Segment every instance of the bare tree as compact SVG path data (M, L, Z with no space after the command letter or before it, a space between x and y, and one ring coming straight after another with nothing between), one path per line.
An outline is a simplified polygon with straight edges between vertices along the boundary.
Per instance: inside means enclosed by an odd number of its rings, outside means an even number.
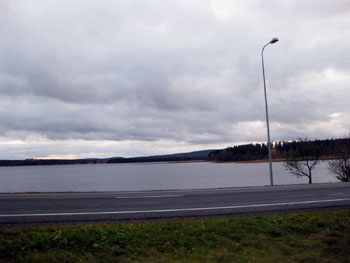
M338 179L342 182L350 182L350 132L347 139L343 141L342 145L337 146L336 158L328 161L328 168L336 177Z
M309 142L307 138L303 139L299 138L296 149L290 153L284 164L285 169L289 171L293 175L300 177L307 177L309 180L309 184L313 183L312 182L312 171L319 162L319 155L320 157L319 151L316 147Z

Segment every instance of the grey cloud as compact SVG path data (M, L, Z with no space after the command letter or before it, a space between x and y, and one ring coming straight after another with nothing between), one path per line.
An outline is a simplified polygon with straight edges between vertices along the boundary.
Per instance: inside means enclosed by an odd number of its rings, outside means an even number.
M332 121L331 115L335 113L350 114L345 98L349 97L349 51L350 38L346 33L349 26L349 8L346 1L287 1L268 1L263 4L258 1L226 1L223 15L213 8L220 2L210 1L96 1L31 1L26 6L21 0L1 2L0 34L7 36L0 41L0 103L5 106L0 109L0 134L5 137L26 140L36 134L50 140L108 140L116 142L135 141L142 142L173 141L190 145L220 145L232 142L264 140L264 131L253 131L263 128L265 119L260 52L263 45L274 36L280 37L280 42L265 49L265 60L271 120L274 130L274 138L293 139L297 133L306 133L310 137L320 134L335 136L326 126L323 132L315 132L313 127ZM343 126L339 127L339 137L350 124L345 120ZM328 76L329 71L336 72Z

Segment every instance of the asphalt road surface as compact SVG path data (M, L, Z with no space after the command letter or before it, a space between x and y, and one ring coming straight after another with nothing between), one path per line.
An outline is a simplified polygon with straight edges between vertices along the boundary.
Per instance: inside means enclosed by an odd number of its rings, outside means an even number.
M150 219L234 215L257 213L268 213L325 209L350 208L350 183L324 184L239 188L208 189L200 190L186 190L126 192L73 193L25 194L0 194L0 225L35 223L47 223L97 221L145 220Z

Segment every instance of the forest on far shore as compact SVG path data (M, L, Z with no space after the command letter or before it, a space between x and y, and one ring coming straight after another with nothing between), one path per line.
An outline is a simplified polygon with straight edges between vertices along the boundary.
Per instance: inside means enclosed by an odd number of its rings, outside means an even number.
M350 146L350 138L345 138L343 139L337 139L315 140L311 141L304 139L297 141L281 141L272 143L272 159L285 159L296 153L303 152L307 146L310 155L314 155L321 159L324 158L326 159L331 158L337 155L340 149L344 149L344 146ZM207 160L212 161L233 161L237 162L242 161L251 161L268 159L268 149L267 144L262 143L262 144L256 143L258 144L251 144L235 146L220 150L215 150L209 154ZM350 148L346 150L350 152Z
M171 162L194 161L216 161L220 162L233 161L237 162L242 161L247 161L264 160L268 159L268 152L267 145L263 143L251 144L241 145L219 150L206 150L187 153L183 153L164 155L126 158L120 157L114 157L101 159L97 158L81 159L36 159L14 160L0 160L0 166L21 166L44 165L87 164L110 163L126 163L149 162ZM318 158L330 159L338 155L340 149L345 150L350 154L350 149L348 149L350 144L350 138L343 139L333 139L309 141L304 139L297 141L281 141L272 143L272 159L285 159L296 153L299 153L307 149L308 154L313 155L317 155Z

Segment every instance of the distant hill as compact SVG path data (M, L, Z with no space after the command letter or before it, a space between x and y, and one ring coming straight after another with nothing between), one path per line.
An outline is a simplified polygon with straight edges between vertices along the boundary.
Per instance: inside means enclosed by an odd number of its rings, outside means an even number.
M110 163L125 163L148 162L171 162L194 161L239 161L248 161L268 159L268 152L266 144L246 144L219 150L210 149L206 150L183 153L179 153L164 155L146 156L126 158L122 157L100 158L72 159L37 159L15 160L0 160L0 166L16 166L39 165L53 165L76 164L87 164ZM349 137L345 139L332 139L308 141L308 142L313 148L317 149L321 158L331 158L335 156L335 153L345 142L350 140ZM272 159L285 159L291 152L300 151L300 145L298 141L281 141L273 143L272 152Z
M211 152L216 151L214 150L203 150L201 151L197 151L185 153L179 153L166 155L162 155L148 156L141 157L121 158L112 158L108 159L107 163L122 163L143 162L161 162L182 161L191 161L206 160Z
M185 153L179 153L167 155L160 155L139 157L125 158L121 157L101 158L72 159L37 159L15 160L0 160L0 166L22 166L45 165L56 165L79 164L87 164L110 163L123 163L146 162L156 162L189 161L195 161L206 160L209 154L216 150L203 150L201 151L197 151Z

